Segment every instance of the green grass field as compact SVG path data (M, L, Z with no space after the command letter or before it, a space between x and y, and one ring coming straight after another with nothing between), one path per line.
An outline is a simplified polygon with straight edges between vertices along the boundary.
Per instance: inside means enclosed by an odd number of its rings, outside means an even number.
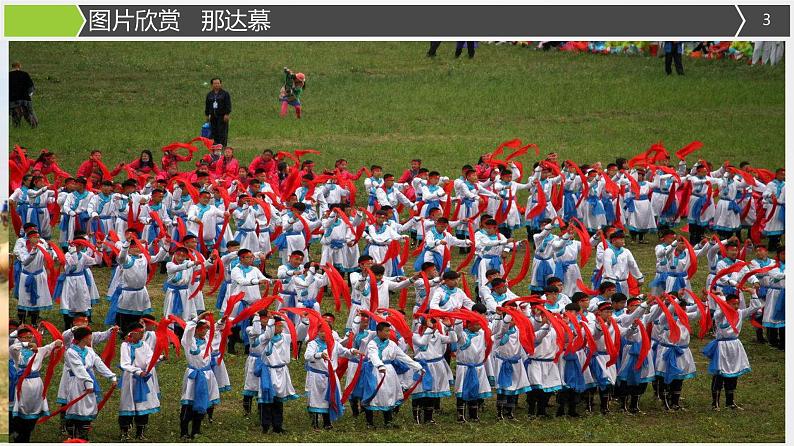
M79 42L12 42L9 59L21 61L36 83L35 107L41 123L39 129L11 129L10 143L56 151L61 166L73 172L92 148L101 148L107 165L134 159L142 148L153 148L158 159L163 144L190 139L199 132L209 77L221 76L234 101L229 141L242 161L248 162L263 149L315 148L323 152L314 158L321 167L331 167L335 159L345 157L353 168L375 163L398 175L415 156L423 159L426 166L451 176L502 141L517 137L579 162L611 161L618 156L632 156L660 140L673 151L697 138L706 144L700 155L715 162L745 160L772 170L784 163L784 67L753 67L728 61L685 61L686 77L664 76L661 59L536 52L524 48L481 46L475 59L452 60L450 43L443 44L436 60L425 59L426 43L417 42ZM784 442L784 353L753 343L750 329L742 335L754 371L740 380L737 397L746 410L711 412L707 363L698 350L706 343L696 340L691 343L700 375L684 385L685 413L665 413L647 392L640 406L649 414L638 418L621 415L528 421L520 408L518 422L495 422L493 401L480 424L458 425L454 420L454 400L445 400L438 426L412 426L404 409L397 417L400 429L365 431L364 420L345 415L330 432L312 432L303 400L292 401L285 408L287 436L261 435L255 420L243 420L241 404L242 356L226 358L234 390L224 395L213 426L205 424L201 441L248 442L426 442L430 441L479 442ZM178 396L185 363L178 360L159 365L163 397L161 414L153 415L148 438L157 441L178 441ZM309 83L304 96L304 119L279 119L277 97L283 65L305 72ZM116 396L95 422L91 441L117 441ZM630 245L645 274L653 275L652 245ZM60 441L56 422L50 422L34 432L34 441ZM161 315L163 276L157 276L149 287L157 315ZM291 371L296 390L302 391L304 374L301 361L292 363ZM109 270L95 270L101 294L107 289ZM704 284L703 262L693 285L698 289ZM108 306L103 302L96 311L101 319ZM46 315L61 324L56 310ZM523 159L525 166L532 162L534 154ZM525 293L526 283L515 288Z

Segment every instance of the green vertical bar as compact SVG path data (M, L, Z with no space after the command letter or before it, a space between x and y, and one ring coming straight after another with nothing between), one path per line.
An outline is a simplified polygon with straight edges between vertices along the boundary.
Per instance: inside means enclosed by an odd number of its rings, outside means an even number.
M84 22L78 7L74 5L5 5L4 12L5 37L73 37L77 36Z

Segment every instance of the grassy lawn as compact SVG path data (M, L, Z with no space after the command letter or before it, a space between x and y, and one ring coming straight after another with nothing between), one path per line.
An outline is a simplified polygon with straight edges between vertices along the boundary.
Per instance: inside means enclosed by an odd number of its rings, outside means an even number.
M473 163L500 142L517 137L581 163L632 156L660 140L673 151L697 138L706 144L700 155L716 163L746 161L773 170L784 163L784 67L752 67L730 61L685 60L686 77L664 76L661 59L536 52L524 48L482 46L474 59L452 60L450 44L443 44L436 60L425 59L426 43L417 42L24 42L10 44L10 60L20 60L36 81L35 107L41 123L39 129L11 129L10 143L56 151L61 167L73 172L92 148L102 148L107 166L134 159L142 148L153 148L158 159L162 145L195 137L202 123L203 102L211 76L221 76L234 104L228 142L246 163L263 149L316 148L323 153L313 157L320 167L332 167L334 159L345 157L353 168L375 163L398 175L412 158L421 157L427 167L455 177L464 163ZM213 425L205 425L202 441L401 442L451 441L540 442L782 442L784 438L784 395L777 383L784 382L784 353L753 343L749 328L742 335L754 371L740 380L737 397L747 410L740 412L711 412L707 363L699 351L705 342L696 340L691 344L700 375L684 385L685 413L664 413L648 392L640 405L649 415L637 418L617 414L572 420L528 421L519 408L519 422L495 422L493 401L480 424L458 425L454 420L454 400L445 400L438 426L412 426L404 409L397 417L400 429L365 431L364 420L345 415L330 432L312 432L303 399L285 405L287 436L261 435L255 420L241 419L242 355L226 357L234 391L224 395ZM178 360L159 365L164 411L152 417L149 438L161 442L178 441L178 397L185 362ZM283 65L306 73L309 85L304 94L304 119L279 119L277 97ZM91 441L118 441L117 395L95 422ZM654 272L652 245L630 245L647 276ZM56 421L38 427L33 441L60 441ZM162 314L162 276L157 275L149 287L157 316ZM302 391L304 374L301 361L290 365L295 389ZM110 271L101 268L94 272L102 294L106 291ZM705 280L705 261L693 283L698 290ZM95 310L101 321L108 306L104 302ZM57 310L45 315L61 325ZM532 154L521 159L527 167L534 159ZM526 282L516 287L518 294L526 293ZM208 307L214 304L215 296L206 298ZM55 383L49 399L55 401Z

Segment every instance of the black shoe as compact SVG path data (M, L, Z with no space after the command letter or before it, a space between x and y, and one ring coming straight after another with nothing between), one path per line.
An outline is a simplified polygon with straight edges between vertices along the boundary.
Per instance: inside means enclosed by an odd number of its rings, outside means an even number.
M140 425L136 426L136 434L135 439L144 442L146 442L150 440L144 436L147 429L147 425Z

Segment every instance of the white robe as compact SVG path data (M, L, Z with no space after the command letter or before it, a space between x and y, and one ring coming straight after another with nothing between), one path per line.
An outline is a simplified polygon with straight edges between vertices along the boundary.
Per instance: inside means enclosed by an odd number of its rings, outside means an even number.
M111 379L115 382L116 376L103 362L91 347L82 348L73 343L66 351L64 357L64 367L68 376L65 392L65 401L72 401L88 390L96 390L91 374L96 373L103 377ZM96 418L98 404L102 397L101 393L85 397L67 409L65 416L65 420L79 420L90 421Z
M160 403L157 389L153 387L153 375L145 380L145 387L149 390L142 402L135 402L133 390L137 380L142 379L141 375L145 373L152 358L153 352L150 346L142 340L135 344L123 341L120 351L120 366L122 373L120 388L120 401L119 416L130 416L152 414L160 411Z
M397 360L402 362L415 372L422 370L422 366L411 358L393 341L388 339L383 341L376 337L367 344L367 358L373 365L372 372L379 383L382 378L383 383L375 395L366 407L367 410L380 411L389 411L402 404L403 400L403 389L399 378L391 361ZM382 376L381 371L386 372Z

